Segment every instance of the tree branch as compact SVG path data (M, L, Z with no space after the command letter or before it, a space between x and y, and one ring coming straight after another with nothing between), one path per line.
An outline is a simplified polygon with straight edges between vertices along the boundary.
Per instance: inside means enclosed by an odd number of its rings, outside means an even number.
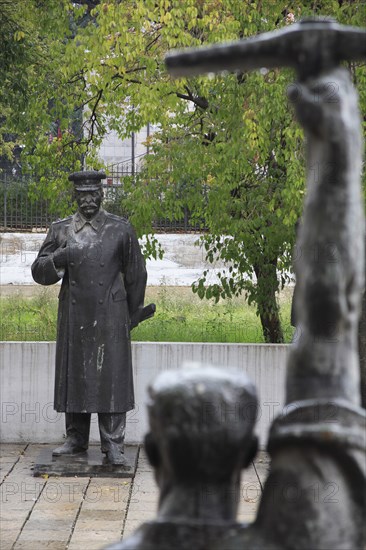
M146 70L147 68L146 66L142 66L140 67L139 67L128 69L123 74L119 73L117 73L111 77L113 78L111 79L120 78L124 78L126 74L130 74L136 72L143 71L141 70ZM114 66L116 70L117 70L117 66Z
M208 108L209 104L207 99L202 97L196 96L195 96L189 91L188 95L180 93L181 92L175 92L177 97L182 99L187 100L192 102L199 107L205 110Z
M161 34L158 34L150 43L149 42L145 48L145 52L146 52L158 41L161 36Z
M100 94L104 93L103 92L102 90L99 90L96 94L81 104L81 105L77 108L82 109L92 101L95 99L97 100L92 111L92 115L94 113L95 109L98 104L100 100Z
M99 5L100 1L98 0L76 0L75 4L86 5L87 5L89 9L92 9Z
M96 113L98 105L102 97L103 93L103 89L100 89L96 95L93 97L97 99L96 100L93 107L89 120L91 124L89 132L89 137L88 144L92 141L95 134L95 130L96 128L99 124L97 119L97 115Z

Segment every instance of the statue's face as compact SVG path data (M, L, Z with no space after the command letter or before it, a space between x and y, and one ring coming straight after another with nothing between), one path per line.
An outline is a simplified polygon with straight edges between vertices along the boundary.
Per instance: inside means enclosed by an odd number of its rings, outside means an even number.
M96 215L100 208L103 196L103 190L96 190L94 191L76 191L75 196L79 211L86 219L90 219Z

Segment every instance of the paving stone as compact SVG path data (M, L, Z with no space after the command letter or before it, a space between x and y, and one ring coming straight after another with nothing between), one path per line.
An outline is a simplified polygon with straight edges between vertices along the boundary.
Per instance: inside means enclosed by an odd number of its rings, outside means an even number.
M27 509L22 510L9 508L5 509L3 503L1 506L1 525L2 525L11 521L16 521L18 525L19 524L22 525L27 518L29 514L29 510Z
M32 444L27 447L27 448L24 453L24 455L23 459L27 460L28 459L33 459L37 458L37 457L41 451L48 448L52 450L56 447L58 446L56 445L44 444Z
M30 512L34 505L35 500L20 500L20 496L19 498L6 500L5 499L1 501L1 518L9 512L18 514L26 514Z
M20 459L14 466L11 475L18 475L24 478L25 479L34 479L33 476L33 472L32 468L34 463L30 460L28 460Z
M266 479L267 479L270 466L270 459L268 455L264 452L262 451L258 453L258 454L255 461L255 466L256 472L260 480L262 487L263 487Z
M31 541L27 540L20 542L19 540L16 544L11 550L66 550L66 545L65 541L53 540L51 539L46 541ZM78 550L82 550L79 546Z
M253 522L255 518L256 514L256 509L254 509L251 511L247 509L245 512L237 516L239 517L237 518L239 523L248 524Z
M149 502L153 504L157 503L159 497L157 489L155 492L153 492L145 493L141 491L132 492L130 500L130 505L133 504L137 504L140 502Z
M145 471L149 472L153 472L153 468L149 462L145 452L143 448L140 448L140 452L138 462L138 472L140 473Z
M0 461L4 459L6 460L8 459L12 459L16 460L19 456L20 454L24 452L24 451L27 446L26 444L17 444L11 443L9 444L5 443L1 443L0 448Z
M14 460L12 460L7 457L0 460L0 473L9 472L12 467L13 469L14 464Z
M50 504L49 502L47 507L46 504L48 503L42 502L38 502L32 512L32 515L44 514L48 517L50 515L56 516L58 515L63 516L61 515L73 516L77 513L80 507L81 499L80 502L57 502Z
M120 521L123 523L125 515L125 511L115 510L96 510L86 509L82 508L79 515L78 519L78 523L85 520L95 521Z
M128 505L130 490L130 483L127 485L113 483L107 484L105 482L101 483L99 480L93 479L89 486L84 498L82 509L89 510L93 510L97 509L102 510L125 510Z
M153 501L147 501L141 500L137 502L137 501L134 503L130 503L128 510L129 514L136 511L146 512L150 512L156 515L157 511L158 502L158 498L157 498Z
M31 519L37 521L43 522L44 525L47 525L47 522L51 519L56 520L60 520L64 519L68 522L72 524L74 522L80 506L75 506L71 508L66 508L65 506L59 507L54 507L48 510L44 509L41 510L36 507L32 510Z
M132 511L132 513L129 509L127 516L126 524L131 521L138 521L142 522L149 521L155 518L156 516L156 511L152 510L144 510L146 511L140 510Z
M67 530L50 530L47 525L47 529L23 529L18 540L19 543L27 541L34 542L48 541L52 540L57 541L64 541L66 545L70 534Z
M0 467L0 483L2 483L8 476L12 467L13 467L13 463L3 463Z
M146 484L146 486L150 486L156 488L157 486L156 482L154 478L154 475L152 471L145 470L145 471L140 472L139 470L135 477L135 483L137 479L139 480L140 484Z
M56 531L60 530L65 531L71 530L72 524L67 518L52 518L52 516L48 517L46 521L44 519L34 518L32 513L31 518L26 523L22 531L22 536L29 532L42 531L46 526L48 531L54 530Z
M2 500L1 513L2 519L1 550L65 550L75 521L77 519L68 550L100 550L107 544L120 540L126 511L124 538L128 537L144 522L156 517L159 492L154 479L154 474L143 450L140 451L137 473L134 480L70 477L60 478L54 477L46 479L33 477L31 468L43 445L29 445L24 454L25 445L8 445L2 446L2 461L3 475L6 470L10 472L2 485ZM238 520L248 522L254 519L260 498L261 488L258 478L264 483L269 467L269 456L262 452L257 457L255 462L256 468L252 466L243 473L238 504ZM85 490L89 483L89 487L84 499Z
M103 548L107 544L119 539L120 537L118 534L112 533L106 530L100 530L98 531L95 530L81 533L74 533L70 541L69 550L73 547L78 550L85 549L98 548Z
M123 537L124 539L131 535L141 524L142 522L139 520L131 520L126 522L125 527L123 533Z
M132 493L134 497L137 497L139 494L142 495L156 494L158 490L157 486L155 485L147 486L149 485L139 483L139 479L138 481L137 479L133 486Z
M14 531L18 530L18 532L19 532L26 518L23 518L19 519L13 512L13 516L12 518L4 519L1 516L0 527L0 541L1 539L1 532L6 531Z
M19 529L11 530L5 530L1 529L0 540L0 546L1 550L11 550L19 534Z
M50 505L54 503L70 503L79 502L84 499L84 494L90 480L84 478L79 480L65 478L49 478L40 497L40 502Z
M87 533L93 531L105 531L105 530L113 532L120 533L123 525L124 518L112 519L80 519L79 515L74 531L74 537L81 533Z

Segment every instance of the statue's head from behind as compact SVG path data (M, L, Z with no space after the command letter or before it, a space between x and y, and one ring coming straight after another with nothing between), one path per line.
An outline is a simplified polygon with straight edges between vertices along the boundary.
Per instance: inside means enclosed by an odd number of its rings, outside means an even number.
M102 172L94 171L82 171L80 172L75 172L69 176L69 180L74 183L74 198L77 203L79 212L87 219L93 218L99 210L103 199L102 179L106 179L106 175Z
M145 440L145 447L150 461L156 470L157 480L191 484L197 481L206 483L215 482L223 483L231 481L253 458L257 449L257 439L253 432L258 406L255 388L244 373L210 367L194 368L189 367L176 371L167 371L159 375L149 389L149 400L148 407L150 426L150 431Z

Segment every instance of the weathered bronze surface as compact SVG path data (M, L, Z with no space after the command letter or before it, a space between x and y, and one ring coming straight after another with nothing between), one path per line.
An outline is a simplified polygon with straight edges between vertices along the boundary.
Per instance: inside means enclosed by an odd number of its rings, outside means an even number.
M359 339L360 361L361 385L361 403L364 409L366 409L366 291L364 291L362 302L362 311L359 328ZM365 236L365 248L366 246L366 234ZM365 263L365 273L366 271L366 261ZM365 261L366 259L366 253L365 255Z
M361 124L356 94L347 71L339 67L340 61L366 58L366 32L322 20L300 22L285 29L237 43L170 55L167 59L168 67L175 76L227 70L290 66L295 68L301 79L290 96L307 139L307 193L297 246L299 252L295 266L298 287L296 300L297 338L293 343L287 369L286 408L272 424L268 446L272 461L255 522L247 527L235 525L235 507L231 499L224 504L222 496L225 489L232 495L239 488L239 467L244 467L252 453L254 418L250 415L235 422L220 423L217 417L210 429L202 419L202 406L209 402L214 411L220 403L236 403L253 412L253 389L243 380L233 384L230 373L223 371L221 376L208 371L164 373L150 389L150 433L147 437L146 450L155 470L161 494L157 520L142 526L131 538L110 548L116 550L150 550L178 548L241 550L363 549L366 543L364 521L366 505L365 411L360 407L358 333L361 298L364 286L364 242L365 228L360 176L362 155ZM205 481L213 490L206 508L203 499ZM236 445L230 445L235 433Z
M336 22L328 18L309 18L277 31L265 33L251 38L230 43L198 48L187 49L168 54L166 58L166 65L171 75L175 77L196 75L210 72L215 73L223 71L244 71L264 67L268 68L287 67L294 68L302 79L327 71L338 66L342 60L363 60L366 56L366 30L358 28L340 25Z
M241 469L248 465L256 453L257 440L253 432L258 407L255 389L244 373L212 368L190 368L162 373L149 388L148 407L150 430L145 439L145 451L155 471L155 476L160 492L158 515L156 521L146 523L127 541L111 546L111 550L125 549L158 550L184 549L205 550L218 545L223 550L226 546L220 546L220 541L229 534L237 534L244 528L235 520L240 496L239 482Z
M131 352L130 330L145 318L153 314L152 305L147 311L143 307L147 275L144 261L139 244L132 227L127 220L109 213L101 208L103 196L101 181L106 176L98 171L72 173L69 178L74 184L78 212L67 218L53 223L32 267L32 274L35 281L44 285L54 284L62 279L59 301L56 355L55 398L54 402L55 410L66 413L67 443L54 451L55 456L75 454L87 448L89 439L90 413L98 413L102 447L110 462L121 465L124 461L123 448L126 412L134 408L134 397Z

